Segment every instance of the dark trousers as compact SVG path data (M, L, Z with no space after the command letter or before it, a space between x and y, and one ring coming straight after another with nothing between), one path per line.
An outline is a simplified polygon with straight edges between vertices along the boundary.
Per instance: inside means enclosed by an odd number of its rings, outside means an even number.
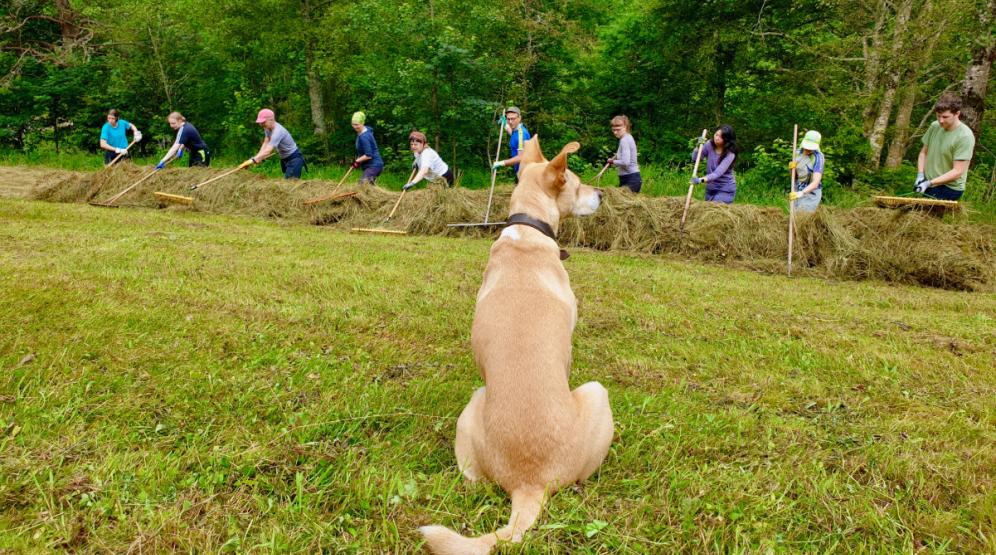
M452 187L454 182L454 176L452 170L453 169L448 168L447 172L442 175L442 177L446 180L447 184L448 187Z
M285 179L300 179L302 171L305 165L305 160L303 155L299 150L297 150L286 158L281 159L281 166Z
M211 157L210 152L205 149L193 150L189 151L188 167L202 166L206 167L210 166Z
M384 166L370 166L364 168L360 183L366 183L372 185L374 184L377 177L383 172Z
M104 162L105 166L110 164L116 157L117 159L118 154L112 151L104 150ZM119 162L129 157L129 153L126 152L118 161Z
M736 191L709 190L708 187L705 194L705 199L706 201L730 204L734 202Z
M639 172L632 173L619 176L619 186L629 188L634 193L639 193L642 187L642 178Z
M944 185L927 188L923 195L940 200L944 200L959 201L965 192L952 189Z

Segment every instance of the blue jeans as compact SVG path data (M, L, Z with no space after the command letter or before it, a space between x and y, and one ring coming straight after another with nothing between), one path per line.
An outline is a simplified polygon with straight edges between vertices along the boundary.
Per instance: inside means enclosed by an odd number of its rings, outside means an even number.
M297 150L286 158L281 159L281 168L284 174L285 179L300 179L303 168L305 165L305 160L300 150Z
M940 200L944 200L959 201L965 192L952 189L944 185L927 188L923 195Z

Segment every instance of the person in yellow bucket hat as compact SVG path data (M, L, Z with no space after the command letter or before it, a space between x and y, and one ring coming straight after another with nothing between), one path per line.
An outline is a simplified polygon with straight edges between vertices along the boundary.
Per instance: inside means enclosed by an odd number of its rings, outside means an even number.
M795 154L794 160L790 164L790 168L796 168L796 179L789 197L790 201L794 202L794 209L809 213L815 212L821 202L822 194L822 179L824 171L825 157L820 150L821 134L815 130L810 130L805 133L799 149Z

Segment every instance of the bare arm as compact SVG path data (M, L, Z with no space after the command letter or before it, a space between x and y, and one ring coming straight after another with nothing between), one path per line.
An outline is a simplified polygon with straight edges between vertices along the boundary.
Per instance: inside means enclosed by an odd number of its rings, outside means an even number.
M924 171L926 158L928 150L926 145L924 145L921 150L918 156L917 165L917 173L923 173Z
M100 148L107 151L116 152L117 150L116 148L111 146L104 139L100 139Z
M425 166L419 168L418 172L416 173L414 177L410 182L413 183L417 183L424 179L430 169L427 163Z
M805 188L799 192L800 196L803 195L808 194L815 190L820 185L822 178L822 172L813 172L811 177L810 184Z
M270 143L269 137L264 137L263 141L259 150L252 158L259 162L260 162L270 155L274 151L274 147Z
M953 164L953 169L935 178L931 179L929 187L934 187L944 185L958 180L968 169L970 161L966 160L956 160Z

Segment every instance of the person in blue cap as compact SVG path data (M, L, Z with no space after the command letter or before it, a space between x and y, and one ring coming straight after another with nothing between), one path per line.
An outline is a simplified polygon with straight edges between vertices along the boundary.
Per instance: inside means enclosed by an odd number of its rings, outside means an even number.
M505 125L505 129L509 136L510 158L504 160L500 160L494 163L493 169L498 169L512 165L518 179L519 163L521 159L521 153L525 143L531 136L528 130L522 122L520 108L513 106L509 106L504 113Z

